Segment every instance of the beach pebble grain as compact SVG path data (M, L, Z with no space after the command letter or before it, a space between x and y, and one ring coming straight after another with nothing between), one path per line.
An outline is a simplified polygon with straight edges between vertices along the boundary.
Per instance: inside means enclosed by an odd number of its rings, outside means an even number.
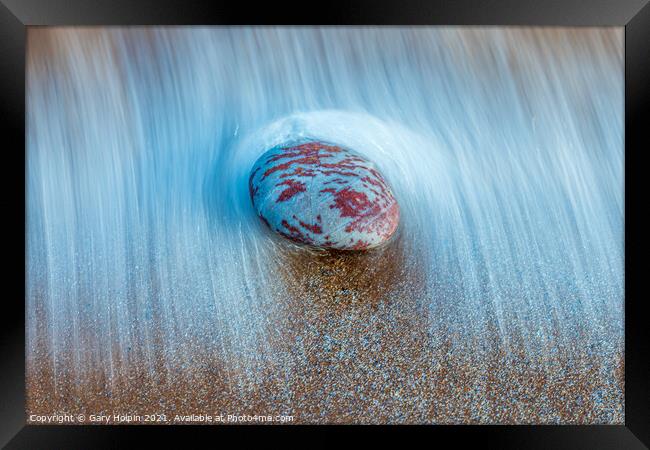
M276 146L264 153L253 166L249 180L249 187L252 203L258 215L271 229L294 242L324 249L351 250L363 250L377 247L387 242L396 231L399 221L399 206L388 183L373 163L357 153L343 147L314 140Z

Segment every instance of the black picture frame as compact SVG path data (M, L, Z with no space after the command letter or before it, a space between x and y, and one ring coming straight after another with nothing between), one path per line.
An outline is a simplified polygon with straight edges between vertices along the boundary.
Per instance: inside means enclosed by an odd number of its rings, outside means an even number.
M341 3L318 3L313 6L300 5L282 6L277 3L211 2L203 0L0 0L0 113L5 164L2 201L5 222L14 226L5 235L5 248L10 247L11 253L4 251L5 288L2 319L0 387L0 444L9 448L86 448L123 447L137 437L163 436L167 439L180 430L181 436L211 433L236 433L246 438L251 427L29 426L25 424L25 293L25 192L25 49L26 27L49 25L101 25L234 24L449 25L595 26L625 26L625 241L625 426L459 426L391 427L391 431L415 430L461 441L466 439L495 448L647 448L650 444L650 432L648 338L643 295L635 293L635 264L640 264L637 227L641 223L633 218L637 206L632 200L642 188L637 171L641 170L640 157L650 146L645 132L650 84L650 13L648 0L534 0L436 1L358 0ZM358 427L333 427L340 439ZM263 427L266 434L293 427ZM330 431L332 427L317 427L317 432Z

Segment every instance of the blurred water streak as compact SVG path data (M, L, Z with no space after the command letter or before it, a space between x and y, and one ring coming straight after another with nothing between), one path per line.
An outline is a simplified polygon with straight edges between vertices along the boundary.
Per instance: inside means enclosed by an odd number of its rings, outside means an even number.
M543 356L579 343L602 359L623 353L623 228L624 224L623 29L429 28L172 28L30 29L27 80L27 364L48 364L57 379L82 380L87 373L103 372L108 380L134 363L150 370L181 370L192 363L195 351L211 354L231 373L255 375L276 357L267 335L278 304L287 292L274 270L278 245L254 216L247 193L247 174L255 158L272 145L301 134L349 146L377 162L390 181L402 208L402 237L407 248L424 256L425 287L406 300L426 304L432 344L437 345L453 333L453 345L510 348L518 338L530 355ZM497 325L499 342L484 341L491 323Z

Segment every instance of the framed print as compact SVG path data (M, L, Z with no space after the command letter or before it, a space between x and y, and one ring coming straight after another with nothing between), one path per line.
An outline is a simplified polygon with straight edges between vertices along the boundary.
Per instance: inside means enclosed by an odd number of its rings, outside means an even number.
M24 195L10 216L24 219L24 280L5 320L3 442L10 448L98 446L126 441L125 436L188 425L225 433L265 424L265 429L367 425L412 425L409 431L461 435L519 448L641 448L648 443L648 363L642 298L633 289L632 243L636 158L648 140L642 132L647 90L649 7L643 2L543 5L504 2L442 6L434 2L350 4L323 8L318 15L278 9L250 13L243 7L162 2L154 8L118 2L51 3L6 1L2 13L2 88L8 155L23 155L10 164L8 193L23 185Z

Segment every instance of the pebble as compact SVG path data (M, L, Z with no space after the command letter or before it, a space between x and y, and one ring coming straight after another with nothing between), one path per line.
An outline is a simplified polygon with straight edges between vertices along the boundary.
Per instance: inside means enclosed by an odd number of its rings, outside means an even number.
M355 152L340 146L318 141L310 140L275 147L264 153L253 166L249 180L250 195L254 207L260 218L274 231L294 242L324 249L351 250L363 250L377 247L388 241L396 231L399 223L399 206L386 180L373 163Z

